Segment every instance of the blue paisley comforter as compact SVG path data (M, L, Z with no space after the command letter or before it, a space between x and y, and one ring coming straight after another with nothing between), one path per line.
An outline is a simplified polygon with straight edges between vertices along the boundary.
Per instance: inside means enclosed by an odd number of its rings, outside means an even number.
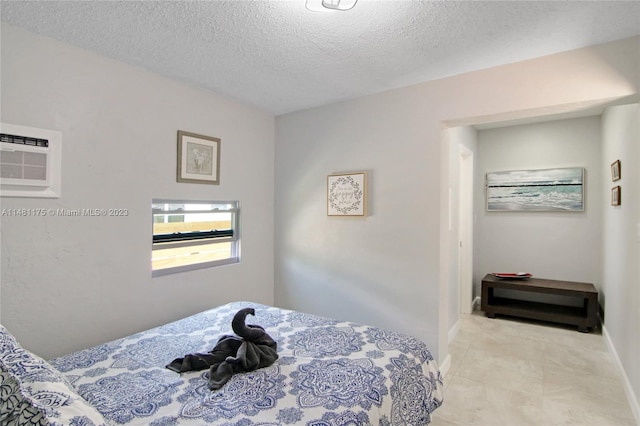
M140 333L52 360L52 364L63 373L81 395L100 411L111 424L144 425L194 425L206 423L243 426L258 425L424 425L430 423L430 413L441 405L443 396L442 378L435 362L424 343L413 337L376 328L248 302L234 302ZM260 324L278 344L278 360L270 367L235 375L218 391L209 390L207 380L208 370L178 374L165 368L170 361L185 354L212 350L221 335L231 333L231 321L235 313L243 307L254 307L257 315L248 318L247 324Z

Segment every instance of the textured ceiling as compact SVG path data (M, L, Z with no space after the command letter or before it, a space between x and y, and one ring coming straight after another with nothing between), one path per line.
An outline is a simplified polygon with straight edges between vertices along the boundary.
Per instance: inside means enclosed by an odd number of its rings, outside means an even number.
M360 0L351 11L324 13L307 11L303 0L275 1L4 1L0 3L1 21L173 78L196 85L276 114L286 113L434 79L633 36L640 34L640 1L446 1Z

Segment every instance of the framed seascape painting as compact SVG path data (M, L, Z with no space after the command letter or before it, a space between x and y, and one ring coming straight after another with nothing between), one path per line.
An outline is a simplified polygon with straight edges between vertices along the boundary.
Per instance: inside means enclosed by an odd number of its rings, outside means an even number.
M220 147L221 139L183 131L178 131L177 173L177 182L210 184L217 185L221 182L219 174L220 166Z
M487 206L487 211L558 211L575 212L584 211L584 168L580 167L566 168L493 172L486 174Z
M327 214L330 216L366 216L366 172L356 172L354 173L334 174L327 177Z

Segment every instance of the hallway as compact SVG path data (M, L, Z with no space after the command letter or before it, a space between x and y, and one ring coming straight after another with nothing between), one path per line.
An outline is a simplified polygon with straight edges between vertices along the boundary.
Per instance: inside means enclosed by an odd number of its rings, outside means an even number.
M573 328L501 317L494 319L486 318L483 312L476 311L469 315L461 315L459 332L450 346L452 365L445 379L445 398L443 406L435 411L432 424L436 426L467 425L506 426L545 425L578 425L611 426L636 425L613 355L609 351L600 330L580 334Z

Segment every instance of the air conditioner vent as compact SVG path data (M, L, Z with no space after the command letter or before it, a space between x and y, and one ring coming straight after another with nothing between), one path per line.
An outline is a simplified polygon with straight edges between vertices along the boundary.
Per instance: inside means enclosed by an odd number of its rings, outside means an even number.
M1 123L0 140L0 197L33 197L58 198L60 193L61 137L61 133L56 131Z
M43 139L26 136L8 134L4 133L0 133L0 142L19 144L30 146L43 147L49 147L49 142L47 139Z

